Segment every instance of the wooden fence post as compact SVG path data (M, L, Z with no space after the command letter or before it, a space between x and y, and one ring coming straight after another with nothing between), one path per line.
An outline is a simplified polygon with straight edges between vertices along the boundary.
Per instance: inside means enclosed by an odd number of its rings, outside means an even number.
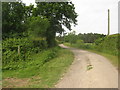
M20 55L20 46L18 44L18 55Z

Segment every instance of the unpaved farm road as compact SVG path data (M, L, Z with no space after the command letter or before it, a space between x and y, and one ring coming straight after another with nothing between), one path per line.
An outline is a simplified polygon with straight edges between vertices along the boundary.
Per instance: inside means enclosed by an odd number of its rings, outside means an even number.
M58 88L118 88L118 70L104 57L100 55L90 52L83 50L72 48L65 46L62 44L60 44L61 47L69 49L73 52L75 56L75 61L74 59L72 66L71 64L70 68L64 76L58 83L55 87Z

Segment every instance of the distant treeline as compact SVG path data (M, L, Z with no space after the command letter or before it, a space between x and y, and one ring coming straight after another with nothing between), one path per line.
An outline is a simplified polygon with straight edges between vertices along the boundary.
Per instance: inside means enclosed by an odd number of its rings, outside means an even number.
M59 43L63 43L69 46L75 47L83 49L88 49L97 51L102 52L109 54L115 55L116 56L120 54L120 43L119 45L120 39L120 34L108 35L94 33L90 33L84 34L86 33L82 34L81 33L77 35L76 36L75 32L72 32L67 35L63 36L58 36L57 39Z
M72 43L76 43L78 39L79 40L83 40L84 43L94 43L95 41L96 40L100 38L102 38L106 36L107 35L95 33L86 33L82 34L80 33L77 35L75 35L75 32L72 32L67 35L63 36L58 36L57 38L58 40L64 42L62 41L67 42L68 42L72 44Z
M84 34L79 33L78 36L78 38L82 39L84 42L85 43L92 43L96 41L94 40L98 40L96 39L101 38L107 36L103 34L91 33L86 33L88 34L84 33Z

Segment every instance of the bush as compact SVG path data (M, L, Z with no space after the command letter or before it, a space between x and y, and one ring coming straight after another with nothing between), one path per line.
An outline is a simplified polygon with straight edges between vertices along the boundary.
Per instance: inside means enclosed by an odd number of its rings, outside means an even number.
M81 45L85 42L82 40L77 40L76 43L77 45Z
M40 68L41 67L46 63L53 59L53 58L57 57L59 48L57 47L53 48L47 50L43 50L39 53L37 54L33 54L30 58L32 59L28 61L22 61L18 60L17 62L13 62L7 63L5 66L4 64L2 69L5 70L9 70L7 69L11 70L24 69L29 66L34 65L35 65L35 66Z
M45 40L30 40L26 38L11 38L7 39L2 42L2 47L3 45L2 50L2 54L3 52L2 57L3 68L6 67L7 64L12 63L24 61L27 61L32 60L31 56L32 54L41 52L42 50L47 48L47 44ZM18 48L20 48L19 52L18 49ZM9 67L8 65L7 69Z
M111 35L109 36L104 37L106 38L101 38L96 41L95 44L96 44L95 48L99 51L103 52L114 55L118 55L118 47L120 47L120 45L118 43L118 35Z
M92 43L84 43L84 41L82 40L77 40L76 45L75 43L76 47L78 47L82 49L93 49L94 48L94 44Z
M43 64L49 61L57 56L57 54L58 48L54 48L50 49L46 55L46 57L43 61Z

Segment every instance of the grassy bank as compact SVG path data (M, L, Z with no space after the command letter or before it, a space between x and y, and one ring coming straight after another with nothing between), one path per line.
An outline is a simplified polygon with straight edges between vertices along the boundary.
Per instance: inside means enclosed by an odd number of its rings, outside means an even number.
M14 88L18 87L22 88L20 87L29 88L47 88L54 87L54 86L60 78L62 75L67 69L71 64L73 60L74 56L73 56L72 52L69 52L71 51L65 49L57 48L57 53L56 57L55 57L51 59L46 59L49 61L45 62L47 63L41 64L42 59L43 61L44 59L49 54L47 53L51 51L49 50L47 50L32 56L33 60L28 62L29 63L21 63L18 65L24 64L25 68L14 70L4 70L3 73L3 87L10 87Z
M73 44L72 45L69 43L64 43L64 45L71 47L73 47L85 50L95 53L96 53L105 57L109 60L110 60L111 63L116 67L118 67L118 56L113 55L105 53L106 52L101 52L91 48L87 49L88 48L81 48L77 46L79 45Z

